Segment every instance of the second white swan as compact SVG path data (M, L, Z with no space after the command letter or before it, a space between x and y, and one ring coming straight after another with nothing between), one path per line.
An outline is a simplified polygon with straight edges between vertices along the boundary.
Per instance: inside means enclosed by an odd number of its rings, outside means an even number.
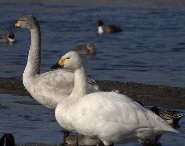
M57 121L61 126L67 130L76 131L81 134L91 137L97 138L101 140L105 145L110 145L113 143L126 143L137 139L143 141L145 141L153 136L169 132L177 132L172 128L162 119L151 111L146 109L136 102L127 96L113 92L99 92L88 94L87 86L87 82L85 70L82 64L82 60L76 51L71 51L63 56L59 61L57 65L67 69L74 70L75 80L74 87L70 95L57 105L55 112L55 116Z

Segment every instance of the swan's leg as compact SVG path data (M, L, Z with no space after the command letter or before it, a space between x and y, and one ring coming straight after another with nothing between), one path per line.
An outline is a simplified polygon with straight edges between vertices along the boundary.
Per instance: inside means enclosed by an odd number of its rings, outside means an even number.
M114 146L113 142L111 145L104 145L107 146Z
M102 139L100 139L103 143L105 146L114 146L114 144L109 142Z
M66 130L64 130L63 135L63 142L65 143L67 137L69 136L70 132Z
M78 142L79 138L78 136L79 136L77 132L76 141L76 146L79 146L79 140Z

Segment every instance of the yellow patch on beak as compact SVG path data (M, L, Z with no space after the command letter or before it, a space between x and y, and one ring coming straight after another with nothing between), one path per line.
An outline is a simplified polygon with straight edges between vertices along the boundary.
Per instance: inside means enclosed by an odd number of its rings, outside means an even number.
M61 67L64 66L65 60L66 62L67 58L61 58L58 63Z
M20 27L22 23L22 21L18 21L15 25L15 27Z

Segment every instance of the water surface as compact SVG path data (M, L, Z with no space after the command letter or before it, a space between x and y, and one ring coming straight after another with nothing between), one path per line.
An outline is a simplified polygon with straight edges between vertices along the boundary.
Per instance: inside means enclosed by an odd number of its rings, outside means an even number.
M0 31L8 31L7 26L16 22L18 18L24 15L31 14L36 15L41 25L42 37L42 72L51 70L48 68L59 59L60 56L69 51L74 49L77 45L84 44L90 41L94 43L97 49L97 53L95 57L90 59L84 58L84 63L88 71L88 75L94 79L129 81L151 84L161 84L173 86L185 87L185 69L184 65L185 59L185 26L185 8L182 1L180 5L175 3L155 1L148 2L143 0L139 3L126 1L118 1L114 3L114 1L96 1L94 2L78 0L77 2L73 1L55 1L51 2L37 1L15 1L11 2L3 1L0 2L1 14L1 20ZM10 77L21 78L27 59L27 55L30 43L30 34L28 30L19 29L14 30L17 41L14 45L0 44L0 51L1 55L0 62L1 67L0 74L1 77ZM108 24L118 24L124 31L120 33L100 36L96 35L96 19L101 19Z

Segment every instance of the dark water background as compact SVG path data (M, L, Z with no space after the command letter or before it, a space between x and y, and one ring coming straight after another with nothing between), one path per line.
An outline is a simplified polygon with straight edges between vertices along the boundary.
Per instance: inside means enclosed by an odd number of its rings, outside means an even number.
M60 56L69 51L74 49L78 44L85 44L89 41L92 41L95 45L97 49L97 53L95 57L90 59L84 58L84 62L88 71L88 75L94 79L109 80L114 80L140 82L150 84L161 84L173 86L185 87L185 6L183 4L174 3L175 6L161 4L158 2L151 4L144 1L140 3L116 1L97 1L91 2L87 0L87 2L82 0L79 2L72 1L66 2L54 1L50 2L40 1L28 1L0 2L1 21L0 31L7 32L9 25L15 23L22 15L32 14L36 15L41 25L42 37L42 65L41 69L43 72L50 70L49 66L56 62ZM12 77L21 78L27 59L27 55L30 43L30 34L28 30L22 30L18 29L14 30L17 41L14 45L0 44L0 54L1 52L0 63L1 68L0 73L0 77ZM101 36L96 35L96 19L101 19L108 24L118 24L124 31L120 33Z
M42 72L49 71L49 67L57 61L61 55L73 49L78 45L85 44L89 41L93 42L97 49L97 55L93 58L83 58L89 76L94 79L107 80L131 81L152 84L160 84L181 87L185 87L185 1L152 0L150 1L142 0L139 2L134 0L128 1L116 0L118 1L106 0L95 1L85 0L66 0L62 1L58 0L50 1L37 0L33 1L30 0L26 1L0 0L0 32L5 32L9 31L8 26L15 23L22 15L32 14L36 15L40 23L42 35L42 64L41 68ZM54 116L54 112L36 103L32 98L25 96L17 96L0 94L0 122L1 126L0 134L8 132L15 134L17 143L36 142L56 144L61 142L60 126L56 122ZM30 34L28 30L17 29L12 31L16 34L16 43L12 45L6 44L0 44L0 77L5 77L21 78L26 63L28 50L30 43ZM163 137L161 141L164 146L181 146L185 145L185 118L181 122L181 134L168 134ZM124 31L120 33L100 36L96 35L96 19L101 19L108 24L118 24ZM126 146L138 146L140 143L134 142Z

